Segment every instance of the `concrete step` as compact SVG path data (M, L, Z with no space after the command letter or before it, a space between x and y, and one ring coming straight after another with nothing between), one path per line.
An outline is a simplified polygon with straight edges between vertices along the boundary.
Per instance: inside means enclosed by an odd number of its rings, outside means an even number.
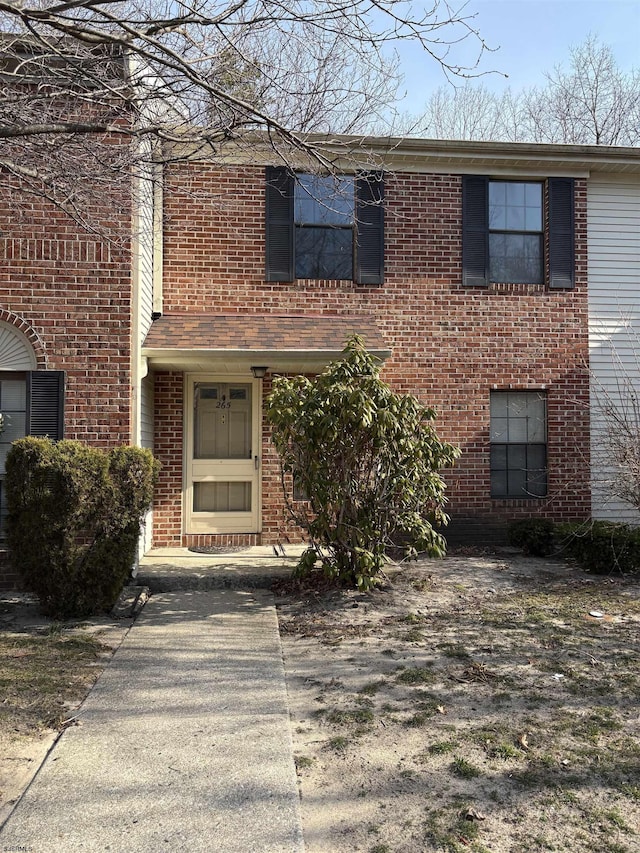
M197 554L181 548L169 549L155 549L141 559L135 580L136 584L148 587L152 593L183 590L245 589L270 588L275 581L289 579L305 546L299 545L285 545L284 554L275 546L257 546L226 554Z

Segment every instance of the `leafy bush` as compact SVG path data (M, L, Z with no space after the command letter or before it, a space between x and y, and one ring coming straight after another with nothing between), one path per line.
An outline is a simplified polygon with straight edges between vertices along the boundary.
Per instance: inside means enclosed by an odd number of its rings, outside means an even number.
M527 554L543 557L551 555L555 551L554 538L554 532L555 526L553 521L543 518L527 518L512 522L509 527L509 543L520 548Z
M574 558L585 571L598 574L609 574L615 572L627 574L636 574L640 572L640 528L630 526L625 524L602 521L593 521L589 523L556 525L556 536L563 553Z
M106 611L112 607L133 566L141 522L152 501L157 464L148 450L124 446L107 452L75 441L52 442L48 439L28 437L14 442L7 457L5 478L9 511L7 523L7 541L13 560L27 587L38 595L43 611L54 618L80 617Z
M291 519L308 534L311 544L297 567L300 573L309 573L319 559L327 577L365 589L374 584L386 560L386 548L395 541L406 542L405 555L414 556L421 550L435 557L444 554L445 540L434 528L435 523L446 523L444 485L438 470L454 461L460 450L438 438L433 425L435 412L423 406L413 395L397 395L379 377L379 362L367 352L361 339L355 336L346 344L343 360L332 364L315 379L278 377L266 405L266 414L273 427L273 440L281 459L285 496ZM298 493L305 496L305 501L294 499L293 483Z

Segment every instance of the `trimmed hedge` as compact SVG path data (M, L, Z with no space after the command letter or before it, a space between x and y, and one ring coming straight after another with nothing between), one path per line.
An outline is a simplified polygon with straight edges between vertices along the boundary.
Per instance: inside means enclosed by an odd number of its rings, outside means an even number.
M526 553L535 556L549 556L554 553L555 548L554 541L554 522L548 519L540 518L519 519L509 526L509 543L520 548Z
M5 482L8 502L7 541L14 565L28 589L38 595L43 612L56 619L79 618L107 611L113 606L134 564L141 523L151 503L158 466L149 450L131 447L120 447L107 451L66 440L55 443L48 439L28 437L14 442L7 456Z
M587 572L598 574L610 574L615 572L625 574L640 574L640 528L621 523L598 521L556 524L547 519L532 518L520 520L511 524L509 530L509 541L527 553L537 556L559 556L572 558Z
M640 528L630 526L626 524L601 521L593 521L587 524L559 524L556 529L556 539L560 548L564 554L573 558L586 571L598 574L609 574L613 573L632 574L640 574Z

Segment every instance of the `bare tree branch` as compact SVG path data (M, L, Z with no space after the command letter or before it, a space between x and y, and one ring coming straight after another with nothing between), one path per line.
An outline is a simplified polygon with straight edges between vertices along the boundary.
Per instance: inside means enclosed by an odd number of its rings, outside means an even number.
M468 84L458 89L439 88L428 101L425 114L417 123L422 131L438 138L634 146L640 143L640 72L637 68L625 73L618 67L611 49L591 35L583 44L570 50L569 68L558 66L546 76L546 86L527 88L515 93L508 89L502 96L490 91L481 85Z
M88 218L81 206L89 204L89 191L76 184L96 179L119 198L134 174L145 172L150 161L176 161L178 142L184 152L200 149L214 158L219 144L238 139L256 128L266 132L274 149L284 161L291 151L303 153L320 168L332 168L331 158L307 139L309 132L363 134L381 130L383 121L391 114L400 81L396 48L407 40L418 44L441 67L445 77L472 75L486 46L464 4L454 5L447 0L432 0L431 8L414 8L406 0L141 0L0 0L0 187L6 187L18 203L20 181L29 181L24 190L30 197L40 179L43 195L83 222ZM456 46L470 40L477 47L477 59L467 66L460 60Z

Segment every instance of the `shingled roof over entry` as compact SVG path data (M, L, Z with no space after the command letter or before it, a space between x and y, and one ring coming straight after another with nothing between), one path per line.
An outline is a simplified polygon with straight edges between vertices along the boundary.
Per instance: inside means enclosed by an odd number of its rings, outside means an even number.
M156 369L213 369L242 370L249 364L263 364L273 371L311 371L320 369L330 361L339 358L347 339L356 333L362 337L368 350L381 359L387 358L390 352L374 319L365 315L342 316L331 315L248 314L167 314L154 321L143 345L142 353Z

